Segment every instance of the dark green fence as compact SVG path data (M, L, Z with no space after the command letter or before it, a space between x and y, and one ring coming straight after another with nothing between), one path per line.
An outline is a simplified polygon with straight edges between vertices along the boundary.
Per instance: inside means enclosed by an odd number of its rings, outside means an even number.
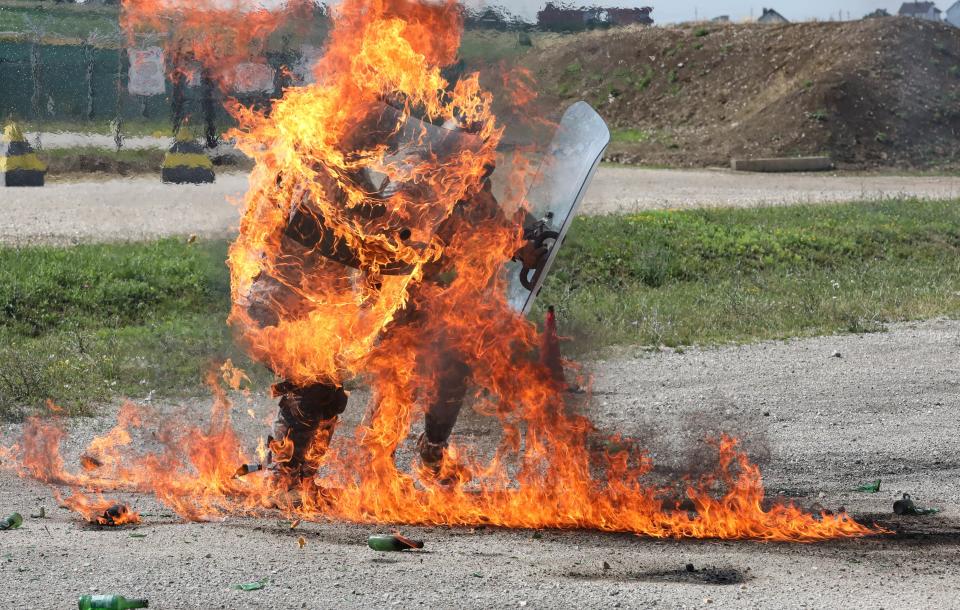
M129 62L126 50L96 48L73 45L34 44L27 42L0 41L0 120L7 116L13 116L36 123L46 121L107 121L119 115L127 119L140 117L156 120L168 120L171 114L170 101L171 86L168 81L166 95L134 96L127 92L127 74ZM190 87L186 91L185 109L187 115L200 116L202 89ZM218 123L229 120L218 103ZM92 99L92 117L89 113ZM88 74L88 64L93 66Z

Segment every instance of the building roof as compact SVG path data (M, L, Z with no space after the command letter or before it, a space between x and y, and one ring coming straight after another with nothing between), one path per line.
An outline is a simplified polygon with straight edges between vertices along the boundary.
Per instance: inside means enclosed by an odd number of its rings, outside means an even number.
M934 2L904 2L899 11L899 15L904 16L920 16L928 14L932 8L936 14L942 12L936 7Z
M763 12L758 21L765 22L775 22L788 23L788 20L780 14L780 13L773 9L763 8Z

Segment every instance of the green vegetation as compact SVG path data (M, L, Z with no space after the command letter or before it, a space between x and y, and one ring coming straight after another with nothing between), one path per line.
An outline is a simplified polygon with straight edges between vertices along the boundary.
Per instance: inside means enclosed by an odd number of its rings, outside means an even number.
M806 115L808 119L818 122L825 122L829 118L829 114L825 109L820 109L815 111L809 112Z
M677 146L672 134L664 131L629 128L624 129L614 129L611 133L611 143L618 144L628 145L632 144L655 143L668 148L676 148Z
M123 149L119 151L94 147L78 147L61 149L45 149L40 155L48 164L48 172L52 175L83 172L104 172L124 175L138 173L159 172L165 152L159 149Z
M100 172L111 174L126 175L159 173L166 150L154 148L124 148L119 151L97 147L80 147L45 149L38 155L48 163L48 175L53 176L69 174ZM252 161L242 156L223 155L212 158L216 166L228 166L233 170L248 170L252 168Z
M654 76L654 72L651 66L646 66L643 76L638 79L635 86L638 91L642 91L648 88L652 82Z
M9 117L16 120L24 131L33 132L39 131L46 132L77 132L106 135L113 135L112 119L102 118L91 120L75 119L77 120L60 119L26 120L16 116ZM172 137L171 121L166 117L153 119L124 119L122 126L122 132L125 137L141 136Z
M16 32L27 33L33 31L47 38L59 38L82 39L95 32L101 35L115 34L119 31L117 7L91 6L72 4L58 4L54 6L45 6L36 2L18 2L7 0L0 2L0 32Z
M0 417L17 417L21 407L37 408L49 397L72 413L87 413L97 402L118 396L143 397L153 392L163 397L197 393L204 373L212 363L229 357L246 369L266 375L246 360L234 345L224 321L229 308L229 280L225 266L226 242L188 244L174 239L142 244L85 245L68 248L36 247L0 250Z
M566 349L579 352L610 345L676 346L739 342L843 332L877 332L889 321L960 315L960 206L955 202L890 201L866 204L655 212L577 219L532 316L539 320L547 303L557 307L564 334L577 339ZM225 241L189 244L180 239L146 243L0 249L0 416L11 418L42 405L48 397L75 413L87 413L97 402L121 397L180 396L201 392L201 378L210 365L229 357L264 384L270 375L241 354L224 322L230 305Z
M618 130L613 130L611 134L611 142L639 143L648 142L654 138L654 134L650 131L639 129L622 129Z
M707 28L703 27L699 28L697 28L694 32L694 36L699 38L709 36L710 32Z
M889 321L960 315L960 206L955 202L894 201L853 205L803 206L741 210L709 210L643 213L626 216L577 218L538 303L556 305L565 333L578 339L570 345L583 350L612 344L667 345L716 344L834 333L876 331Z

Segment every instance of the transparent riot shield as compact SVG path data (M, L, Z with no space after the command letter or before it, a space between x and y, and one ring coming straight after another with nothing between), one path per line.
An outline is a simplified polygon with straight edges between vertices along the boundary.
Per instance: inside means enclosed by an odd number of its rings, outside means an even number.
M525 227L525 236L539 253L535 260L512 261L507 265L510 281L508 288L509 304L522 315L528 313L556 257L562 242L594 175L610 139L609 131L604 121L589 104L581 101L571 106L565 113L541 163L540 168L526 197L527 210L536 223Z

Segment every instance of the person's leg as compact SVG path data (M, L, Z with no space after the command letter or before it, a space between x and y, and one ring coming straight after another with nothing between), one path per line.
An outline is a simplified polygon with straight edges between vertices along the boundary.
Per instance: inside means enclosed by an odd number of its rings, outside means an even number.
M317 384L300 388L286 381L275 386L273 391L281 397L271 445L271 465L281 473L288 474L294 478L309 478L316 474L317 463L325 451L340 415L345 409L347 402L347 394L341 386L330 384Z
M435 361L439 367L435 374L436 387L430 398L425 417L425 429L418 442L418 450L422 463L429 468L439 471L443 456L443 451L446 447L462 406L466 394L470 369L457 354L448 352Z

